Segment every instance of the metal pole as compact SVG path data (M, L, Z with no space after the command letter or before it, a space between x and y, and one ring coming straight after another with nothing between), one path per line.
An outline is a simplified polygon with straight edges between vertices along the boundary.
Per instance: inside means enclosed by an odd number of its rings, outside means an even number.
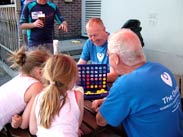
M22 32L19 28L19 22L21 14L21 4L20 0L14 0L16 6L15 7L16 18L17 26L18 30L17 28L18 32L18 47L20 48L23 42L23 39Z

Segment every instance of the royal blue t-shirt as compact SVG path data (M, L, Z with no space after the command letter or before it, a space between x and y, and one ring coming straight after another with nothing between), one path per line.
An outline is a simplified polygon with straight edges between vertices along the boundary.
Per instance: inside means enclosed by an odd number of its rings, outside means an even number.
M106 41L103 45L99 46L97 46L93 43L92 42L89 38L84 45L82 53L80 58L86 61L91 61L92 64L109 64L109 59L107 55L108 42Z
M80 58L86 61L91 63L92 64L107 64L108 66L108 72L110 72L110 69L109 58L107 54L108 46L108 42L106 41L103 45L97 46L93 43L92 42L89 38L85 43L83 47L83 48Z
M181 137L183 132L183 115L181 107L181 100L178 86L174 77L172 73L165 67L160 64L156 63L149 62L130 73L120 76L114 83L112 87L109 92L109 94L99 110L100 114L106 119L107 123L113 126L117 126L123 124L124 127L128 136L129 137Z
M20 24L25 23L31 23L37 20L38 18L38 14L40 14L44 13L45 15L45 24L43 28L38 28L28 29L27 33L28 37L28 47L37 46L41 44L48 43L53 43L53 37L54 25L54 21L55 19L57 23L60 24L63 22L63 16L62 18L60 12L58 8L55 4L51 2L47 2L47 3L43 5L39 4L35 1L28 3L23 10L22 13L20 21Z

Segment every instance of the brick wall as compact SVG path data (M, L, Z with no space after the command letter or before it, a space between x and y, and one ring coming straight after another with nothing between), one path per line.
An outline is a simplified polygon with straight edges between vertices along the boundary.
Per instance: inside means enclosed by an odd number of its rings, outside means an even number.
M73 0L73 2L67 3L64 2L64 0L53 0L53 2L57 5L60 10L61 13L64 18L68 23L68 28L69 28L68 32L64 32L61 30L56 29L58 26L55 24L55 38L60 39L61 41L61 39L78 38L81 36L81 0Z

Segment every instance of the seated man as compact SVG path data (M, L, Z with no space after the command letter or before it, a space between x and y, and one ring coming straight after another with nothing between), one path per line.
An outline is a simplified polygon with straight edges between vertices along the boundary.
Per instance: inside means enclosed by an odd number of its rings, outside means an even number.
M123 125L129 137L145 137L149 136L154 137L183 137L183 113L181 107L181 99L179 91L179 88L173 75L169 69L159 63L146 61L143 51L141 43L139 39L135 33L129 29L123 29L113 34L111 34L108 43L108 51L110 63L114 70L116 72L120 75L111 88L108 96L104 99L100 100L102 104L99 109L96 116L96 120L98 125L103 126L109 124L113 126ZM95 109L97 109L96 101L93 101L93 108L95 104Z
M78 62L78 64L87 64L89 60L92 64L108 64L109 66L109 58L107 54L107 50L108 44L107 40L109 35L109 33L107 33L104 25L101 19L99 18L90 18L86 25L86 30L89 38L86 42L83 48L83 50L80 58ZM109 82L113 82L117 77L117 73L113 71L113 70L110 66L110 71L107 76L107 81Z

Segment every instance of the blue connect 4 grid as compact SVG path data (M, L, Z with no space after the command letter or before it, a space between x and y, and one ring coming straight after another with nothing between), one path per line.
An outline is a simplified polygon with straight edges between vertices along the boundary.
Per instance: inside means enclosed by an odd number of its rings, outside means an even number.
M105 97L108 93L107 82L107 78L108 66L105 64L86 64L84 65L78 65L79 77L79 81L77 83L78 85L83 87L85 92L84 96L86 100L87 99L92 99L101 98Z

